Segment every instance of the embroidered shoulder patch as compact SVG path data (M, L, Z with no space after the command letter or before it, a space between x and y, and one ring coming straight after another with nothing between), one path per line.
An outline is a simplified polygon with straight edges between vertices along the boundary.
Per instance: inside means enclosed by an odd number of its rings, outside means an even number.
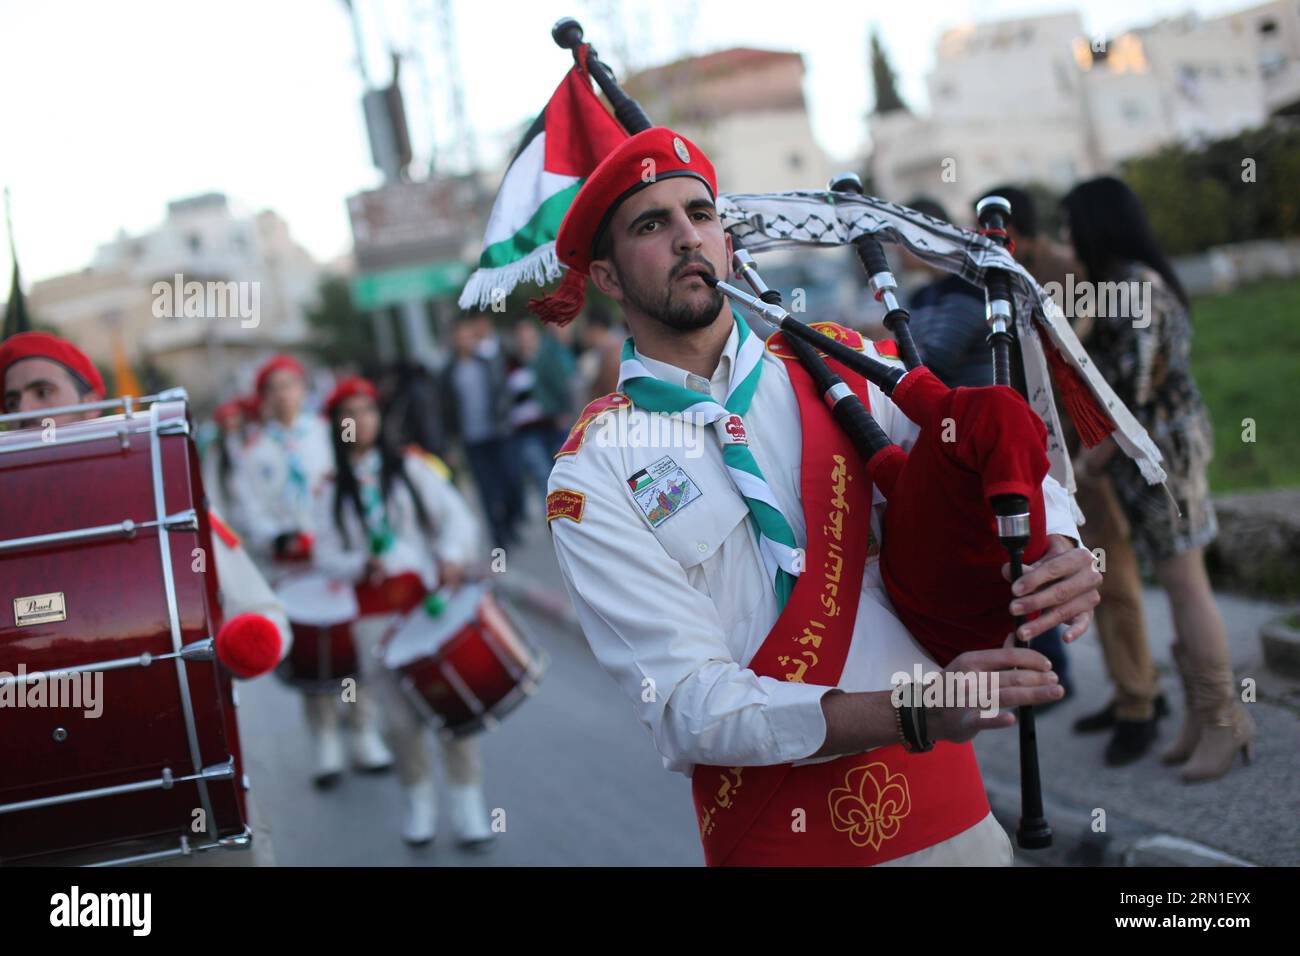
M627 484L637 505L653 529L703 495L682 467L681 468L670 456L665 456L627 479Z
M865 340L860 333L839 324L830 322L812 323L811 328L858 351L865 351ZM796 354L785 344L784 333L777 331L766 340L767 350L784 359L796 359Z
M546 498L547 510L547 522L562 517L580 524L585 507L585 494L567 489L558 489L549 493Z
M608 410L631 406L631 400L625 395L619 392L615 392L594 400L585 407L572 427L566 440L553 457L557 459L562 456L575 454L580 448L588 428L597 417Z

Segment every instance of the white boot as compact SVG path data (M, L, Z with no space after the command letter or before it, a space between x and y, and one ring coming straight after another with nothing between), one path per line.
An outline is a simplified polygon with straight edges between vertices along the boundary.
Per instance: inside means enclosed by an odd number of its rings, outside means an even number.
M471 846L483 844L492 840L495 836L491 828L481 784L460 785L448 785L448 796L449 810L453 828L460 846Z
M326 725L317 729L315 736L316 754L316 770L314 776L314 785L321 789L328 789L337 784L344 769L344 750L338 727Z
M364 726L348 733L353 765L358 770L368 773L378 773L388 770L393 764L393 756L376 729L371 726Z
M404 787L404 816L402 830L402 839L412 846L421 846L430 843L436 835L437 803L436 788L432 779L427 779Z

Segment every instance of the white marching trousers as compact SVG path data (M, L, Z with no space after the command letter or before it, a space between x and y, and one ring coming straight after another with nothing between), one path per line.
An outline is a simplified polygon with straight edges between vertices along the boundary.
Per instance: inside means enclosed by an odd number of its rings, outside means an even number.
M357 646L362 678L358 690L358 699L368 698L382 717L386 741L393 754L401 783L406 787L432 779L432 768L427 737L431 733L414 706L400 688L398 675L384 666L377 652L379 640L397 618L396 614L361 618L353 623L353 635ZM454 785L480 784L482 780L482 763L476 736L451 738L438 735L448 782Z

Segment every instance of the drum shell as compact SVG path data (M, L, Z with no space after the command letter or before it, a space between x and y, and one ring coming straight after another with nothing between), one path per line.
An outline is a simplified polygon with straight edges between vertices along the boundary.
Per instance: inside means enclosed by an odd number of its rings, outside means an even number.
M443 732L458 736L475 733L505 716L532 691L541 670L539 662L503 609L489 593L484 593L477 615L462 624L450 638L428 654L397 667L403 689L413 698L417 708Z
M334 692L343 678L356 678L359 673L358 656L350 621L326 626L290 621L294 641L290 653L277 669L277 675L287 683L300 688L316 692Z
M74 793L196 773L181 693L181 670L191 703L199 767L228 767L223 779L175 783L168 789L152 789L0 813L0 863L55 858L70 851L112 858L178 847L183 836L195 845L244 834L247 817L231 676L213 660L170 660L100 672L102 715L86 717L84 707L0 707L0 806ZM174 651L158 528L137 528L131 536L116 534L0 551L0 672L43 671ZM157 519L148 410L134 415L126 449L116 435L122 417L59 427L59 439L103 430L103 440L5 452L5 448L40 434L31 430L0 435L1 541L130 520L140 523ZM175 431L158 437L165 514L197 511L197 527L167 531L181 646L213 637L221 624L215 558L196 451L189 437L183 403L158 407L158 417ZM18 627L10 608L19 596L61 592L67 619Z

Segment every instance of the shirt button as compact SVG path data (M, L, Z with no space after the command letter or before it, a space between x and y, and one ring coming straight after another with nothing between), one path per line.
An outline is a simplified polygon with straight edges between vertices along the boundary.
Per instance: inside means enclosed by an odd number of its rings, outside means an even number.
M708 543L700 540L697 544L697 550L701 553L706 553L708 550Z

